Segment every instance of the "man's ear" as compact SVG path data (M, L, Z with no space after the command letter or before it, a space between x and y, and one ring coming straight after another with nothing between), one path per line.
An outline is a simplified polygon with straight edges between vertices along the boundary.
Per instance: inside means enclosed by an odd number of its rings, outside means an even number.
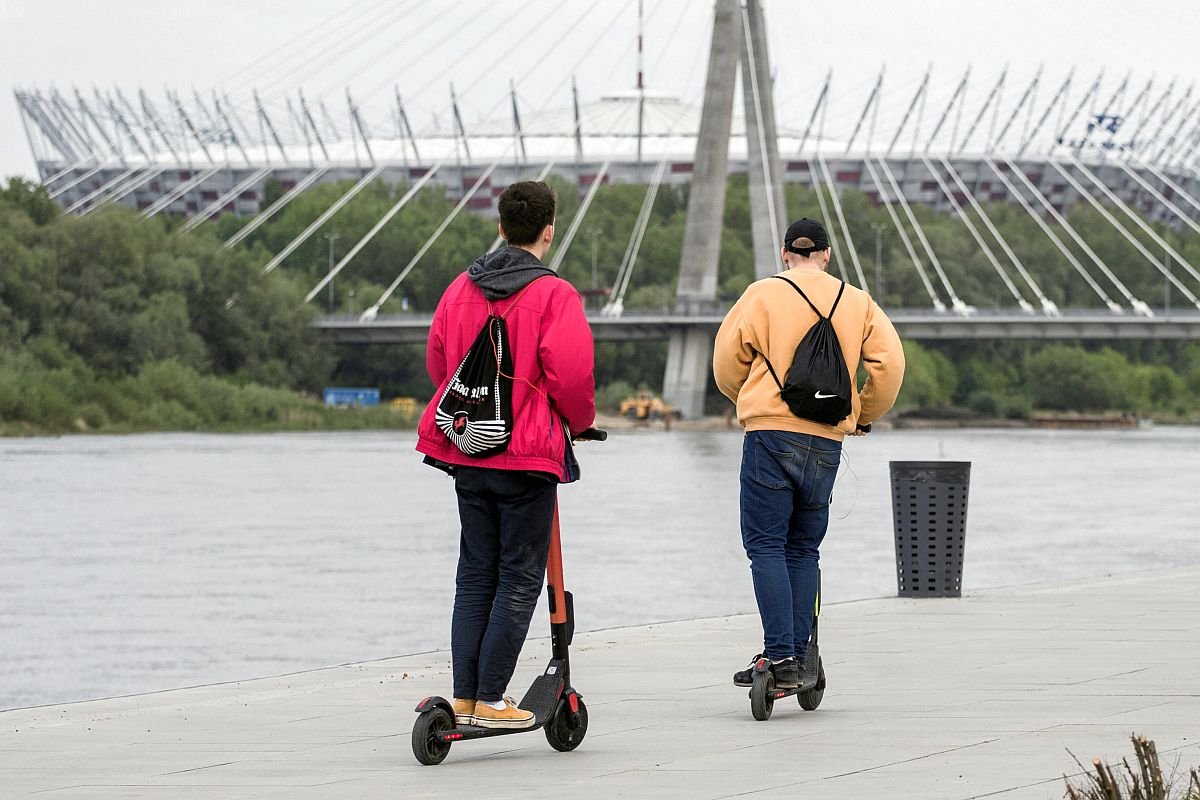
M497 223L498 234L503 240L507 241L507 237L501 224Z

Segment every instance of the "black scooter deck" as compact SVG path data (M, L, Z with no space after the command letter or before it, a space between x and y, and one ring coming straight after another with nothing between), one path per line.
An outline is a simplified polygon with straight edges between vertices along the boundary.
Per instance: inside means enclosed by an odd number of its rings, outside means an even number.
M546 671L533 682L519 704L520 708L534 712L535 716L535 725L539 727L545 724L553 714L565 687L561 674L561 662L555 660L548 666Z

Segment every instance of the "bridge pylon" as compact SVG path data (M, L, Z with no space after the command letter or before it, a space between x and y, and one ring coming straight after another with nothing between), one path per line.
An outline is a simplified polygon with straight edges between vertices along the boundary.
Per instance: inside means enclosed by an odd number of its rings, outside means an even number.
M736 81L740 68L744 95L755 277L762 278L780 271L779 243L787 217L777 139L773 91L763 15L759 0L716 0L711 47L686 220L676 299L676 313L688 314L711 312L715 306ZM671 334L662 395L688 418L702 416L711 372L712 338L703 330L688 328Z

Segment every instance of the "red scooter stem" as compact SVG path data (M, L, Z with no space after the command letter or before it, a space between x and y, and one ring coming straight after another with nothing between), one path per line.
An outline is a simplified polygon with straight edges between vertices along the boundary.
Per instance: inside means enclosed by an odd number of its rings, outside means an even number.
M552 607L550 618L551 624L561 624L567 622L567 606L563 575L559 514L558 506L556 501L552 519L552 530L546 571L547 585L550 594Z

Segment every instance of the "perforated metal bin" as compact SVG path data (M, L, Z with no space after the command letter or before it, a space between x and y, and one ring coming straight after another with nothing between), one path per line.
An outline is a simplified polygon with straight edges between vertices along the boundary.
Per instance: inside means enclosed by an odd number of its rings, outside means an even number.
M971 462L947 461L891 461L890 467L898 591L900 597L961 597L968 495Z

